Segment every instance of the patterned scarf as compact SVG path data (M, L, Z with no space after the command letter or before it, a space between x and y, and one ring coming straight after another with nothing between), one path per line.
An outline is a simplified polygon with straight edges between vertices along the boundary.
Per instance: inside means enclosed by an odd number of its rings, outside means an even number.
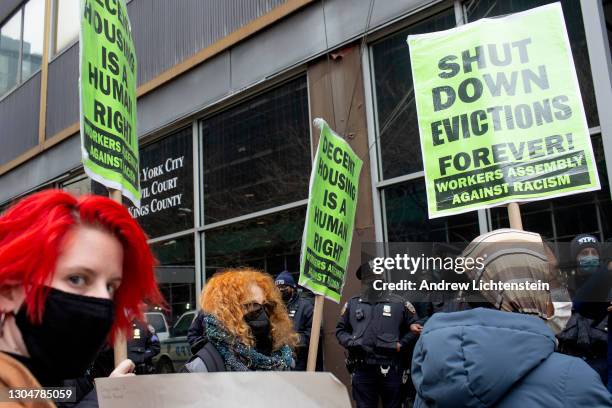
M205 330L207 339L214 345L223 358L228 371L286 371L290 370L293 364L292 349L287 345L282 346L280 349L276 350L269 356L257 352L254 347L250 347L246 345L229 332L217 318L209 314L204 314L203 320L205 324Z

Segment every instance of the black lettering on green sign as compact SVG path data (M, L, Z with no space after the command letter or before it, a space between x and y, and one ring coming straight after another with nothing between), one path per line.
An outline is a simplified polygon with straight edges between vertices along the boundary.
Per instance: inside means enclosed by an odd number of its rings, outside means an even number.
M564 153L574 149L573 138L571 132L564 135L552 135L526 142L522 141L517 143L513 142L494 144L489 147L483 147L467 152L460 151L452 155L442 156L438 160L441 175L445 176L450 168L459 171L464 171L470 168L478 169L496 163L501 163L509 161L520 161L528 159L535 159L547 155L554 155Z
M439 120L431 123L431 132L434 147L443 144L486 134L491 127L494 131L506 130L512 130L516 128L525 129L550 123L556 120L567 120L573 115L572 108L568 105L569 99L566 95L559 95L551 99L549 98L529 104L495 106L470 112Z

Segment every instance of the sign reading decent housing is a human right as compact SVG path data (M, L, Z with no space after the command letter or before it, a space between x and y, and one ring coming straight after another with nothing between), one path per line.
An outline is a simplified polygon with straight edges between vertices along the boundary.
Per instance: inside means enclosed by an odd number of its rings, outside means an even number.
M88 0L80 0L81 27L80 34L80 126L82 158L84 168L88 176L107 187L119 190L137 206L140 204L138 139L136 125L137 120L136 89L137 61L126 4L125 0L104 1Z
M529 201L561 196L600 188L591 142L560 3L556 3L500 18L484 19L449 30L408 37L425 174L429 217L434 218L517 201Z
M317 294L339 303L345 281L354 228L358 195L359 179L363 162L354 152L347 141L336 134L323 119L315 119L315 124L322 129L310 179L309 197L301 248L299 284Z

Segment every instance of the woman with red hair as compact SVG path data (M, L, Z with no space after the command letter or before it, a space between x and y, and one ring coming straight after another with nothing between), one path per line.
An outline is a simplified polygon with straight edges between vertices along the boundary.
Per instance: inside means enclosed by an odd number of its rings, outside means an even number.
M49 190L26 197L0 216L0 394L4 388L51 386L60 384L62 380L82 376L105 341L111 341L118 332L126 333L131 327L131 319L140 315L139 304L144 300L155 303L162 301L153 273L154 260L147 243L145 234L123 206L105 197L88 195L77 198L63 191Z
M272 278L266 274L249 268L228 270L214 275L206 284L201 301L203 333L201 341L191 348L195 355L186 365L184 371L191 372L234 371L278 371L289 370L294 366L293 351L299 340L294 331L283 302Z

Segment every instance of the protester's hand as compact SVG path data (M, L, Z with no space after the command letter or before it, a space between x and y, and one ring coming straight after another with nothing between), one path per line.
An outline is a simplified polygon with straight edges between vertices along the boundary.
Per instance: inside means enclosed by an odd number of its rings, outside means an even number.
M401 345L398 341L396 344L396 351L399 353L401 349Z
M113 370L109 376L111 378L123 377L130 376L134 376L135 364L129 359L125 359Z
M413 334L418 335L420 335L423 329L423 326L420 324L416 323L410 325L410 330Z
M607 310L608 312L612 312L612 302L607 308Z

